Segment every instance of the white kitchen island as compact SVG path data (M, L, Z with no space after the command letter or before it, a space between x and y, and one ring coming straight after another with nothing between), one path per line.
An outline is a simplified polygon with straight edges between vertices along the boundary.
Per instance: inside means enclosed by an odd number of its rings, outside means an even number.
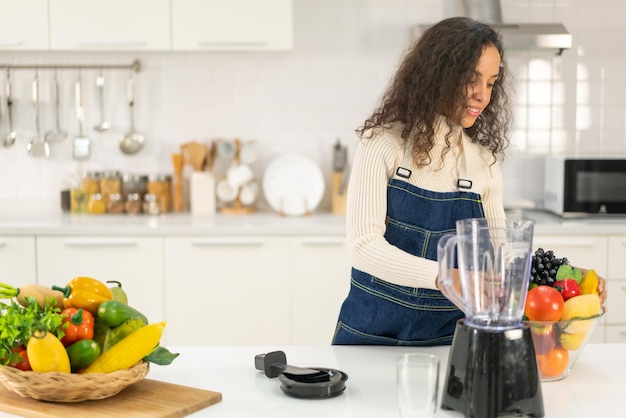
M418 351L435 353L442 359L441 386L446 370L448 347L416 348L404 347L356 346L223 346L219 347L168 347L173 351L181 354L170 366L152 366L148 378L222 393L222 402L196 412L191 416L230 418L253 417L284 418L303 417L380 418L397 416L395 360L400 354ZM585 348L569 376L562 381L542 383L545 416L552 418L606 418L623 416L624 383L623 378L626 373L626 366L623 360L626 344L590 344ZM334 398L311 400L292 398L282 393L278 378L270 379L254 368L254 355L282 349L286 354L288 363L294 366L335 368L349 374L344 393ZM459 412L438 410L438 417L463 417Z

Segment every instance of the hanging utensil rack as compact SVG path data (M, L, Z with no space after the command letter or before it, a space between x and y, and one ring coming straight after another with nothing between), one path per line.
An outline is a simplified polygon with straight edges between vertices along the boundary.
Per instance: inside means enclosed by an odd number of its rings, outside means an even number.
M114 69L125 69L139 72L141 68L140 60L134 60L130 65L106 64L0 64L0 68L4 68L11 71L14 70L30 69L37 70L47 70L51 69L55 70L72 69L76 69L80 70L85 69L95 69L99 70Z

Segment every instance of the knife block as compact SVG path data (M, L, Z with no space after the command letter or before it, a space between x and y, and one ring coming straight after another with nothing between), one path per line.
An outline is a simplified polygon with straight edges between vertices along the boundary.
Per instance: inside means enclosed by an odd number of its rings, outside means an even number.
M344 174L341 172L333 172L332 178L331 191L331 210L332 214L339 215L345 215L346 211L347 189L347 184L342 191L341 188L342 179Z

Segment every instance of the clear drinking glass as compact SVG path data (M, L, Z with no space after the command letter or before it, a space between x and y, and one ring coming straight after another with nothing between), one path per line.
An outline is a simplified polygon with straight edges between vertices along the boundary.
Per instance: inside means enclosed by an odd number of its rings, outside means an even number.
M433 354L421 353L410 353L397 357L397 378L398 400L399 413L401 418L431 418L435 417L438 402L439 370L440 364L439 357Z

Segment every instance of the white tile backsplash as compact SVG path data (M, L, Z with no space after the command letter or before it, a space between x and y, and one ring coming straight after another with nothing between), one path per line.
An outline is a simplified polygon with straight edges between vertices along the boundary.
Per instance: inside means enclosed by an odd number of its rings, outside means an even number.
M192 140L206 141L218 138L256 139L260 157L254 169L259 177L271 158L289 150L304 153L317 161L330 179L332 145L340 137L353 154L356 143L354 129L367 117L377 103L410 41L411 28L418 23L431 23L462 12L460 0L294 0L294 50L286 52L152 53L0 53L0 63L79 63L128 64L139 58L143 69L136 75L136 129L146 136L146 146L139 155L127 156L119 151L118 140L130 127L125 87L130 71L105 71L105 114L115 127L107 133L97 133L92 128L99 120L94 81L98 70L83 70L81 74L85 83L86 133L92 140L92 160L81 165L71 160L71 139L77 135L73 85L78 75L74 70L61 71L62 97L61 126L68 131L69 140L51 146L52 157L47 161L30 158L26 152L26 144L35 134L30 89L34 71L13 71L15 103L14 114L19 136L16 146L0 149L0 205L6 208L32 202L58 208L58 190L70 175L82 169L115 169L128 172L171 172L170 154L177 151L180 144ZM626 44L626 3L619 0L525 0L502 2L504 22L562 22L574 36L574 47L558 57L545 52L511 50L508 54L516 88L512 136L514 143L504 167L507 198L519 196L541 201L542 156L551 153L592 154L607 153L626 156L626 58L617 46ZM44 132L54 126L52 71L40 71L42 86L41 122ZM328 192L319 210L329 210ZM0 132L8 130L5 116L0 121Z

